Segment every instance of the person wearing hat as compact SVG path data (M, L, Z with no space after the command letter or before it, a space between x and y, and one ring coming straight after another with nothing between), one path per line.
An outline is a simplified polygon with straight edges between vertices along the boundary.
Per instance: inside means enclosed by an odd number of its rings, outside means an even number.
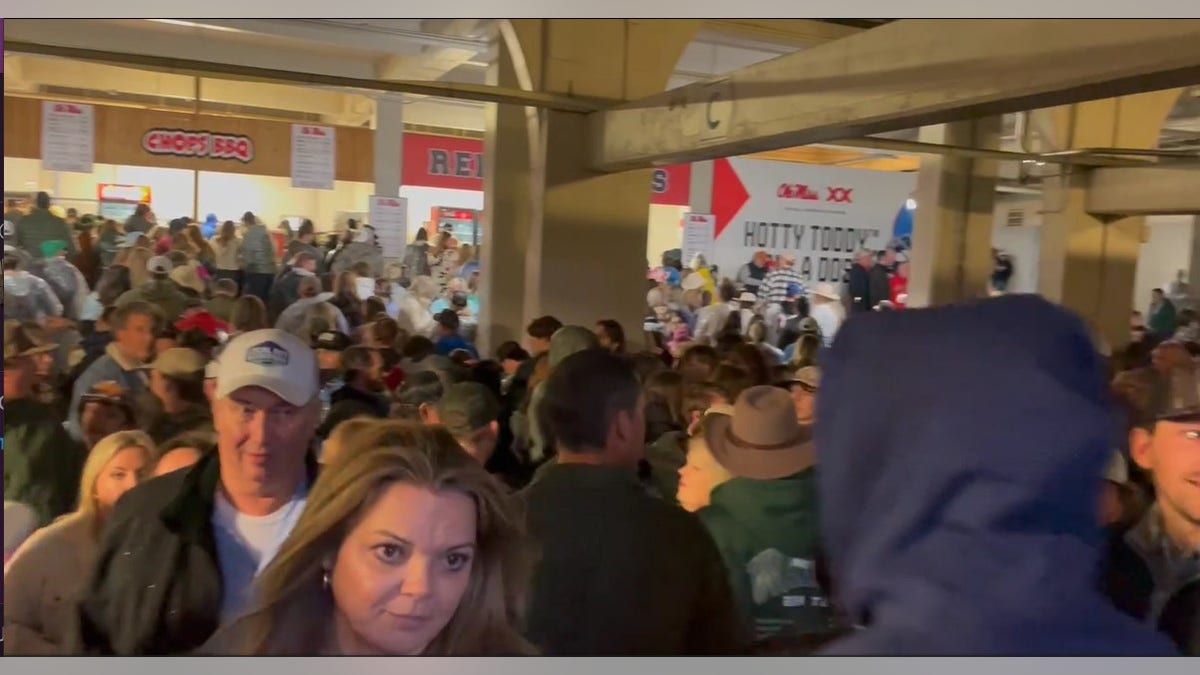
M51 212L51 198L47 192L38 192L35 198L34 207L29 214L22 217L13 243L32 257L39 259L43 257L42 244L48 241L65 241L70 256L74 256L77 252L70 227L63 218Z
M190 296L182 291L170 277L174 266L167 256L154 256L147 261L146 270L150 275L150 279L135 287L120 296L116 304L120 306L137 300L157 307L163 316L173 319L182 315L188 308L200 306L201 302L198 298Z
M148 433L157 445L181 433L192 431L210 430L213 424L210 403L204 393L204 385L206 362L202 354L192 349L177 347L160 352L154 362L142 367L150 373L149 391L153 394L154 401L142 410L140 427Z
M137 419L131 399L115 381L97 382L81 396L78 413L85 447L89 450L102 439L116 432L138 429Z
M802 426L812 426L816 420L816 399L821 379L821 370L819 366L810 366L801 367L796 371L789 382L789 388L792 394L797 420Z
M460 334L461 322L458 312L453 309L446 309L436 314L434 318L437 324L437 331L435 341L435 354L446 356L458 349L463 349L470 353L472 359L479 359L478 350Z
M1133 424L1129 436L1129 450L1133 463L1152 478L1155 498L1149 509L1130 526L1111 527L1102 585L1116 607L1165 634L1183 654L1200 657L1200 451L1200 402L1177 400L1166 386L1159 386L1150 396L1146 406L1133 410ZM1127 467L1123 476L1110 470L1105 478L1112 482L1128 477Z
M276 328L290 332L303 339L310 339L316 334L330 330L348 334L351 330L351 326L343 311L333 304L334 294L330 292L323 292L320 280L314 276L308 276L300 279L297 287L298 299L281 312L275 324Z
M689 440L686 466L680 469L679 502L685 509L696 512L720 550L737 603L748 626L753 624L757 641L781 634L823 634L831 630L831 615L826 595L817 582L815 564L818 552L815 461L811 430L798 424L792 399L782 390L768 385L749 388L738 397L730 414L710 413L703 418L699 432Z
M841 299L837 290L832 283L822 283L817 285L810 295L810 316L818 325L823 345L827 347L832 345L834 339L844 319L845 314Z
M383 378L383 359L377 350L361 345L354 345L342 351L340 368L344 385L330 394L330 408L316 434L320 439L326 439L337 425L346 420L363 416L377 418L388 417L389 403L385 395L386 390Z
M1118 611L1099 586L1105 539L1097 522L1098 478L1112 456L1114 406L1103 367L1083 320L1065 309L1035 295L1014 295L911 312L886 312L846 324L830 351L824 355L815 442L821 452L818 476L822 546L829 563L838 612L858 628L822 650L823 655L1167 655L1175 650L1153 627ZM880 386L880 361L864 354L886 354L887 383ZM1176 425L1178 446L1194 453L1192 440Z
M302 513L316 470L313 436L318 422L318 373L315 353L306 343L283 331L267 329L245 332L231 339L218 359L217 386L212 407L218 450L189 469L173 472L135 487L120 500L108 523L95 566L107 573L93 575L77 606L77 626L64 653L103 653L124 655L189 653L205 642L221 624L247 611L253 579L274 557Z
M4 442L4 494L6 499L26 504L37 512L40 524L44 525L72 509L85 455L84 449L67 434L61 423L61 415L52 407L36 400L35 393L37 358L55 349L54 345L40 344L28 335L20 322L8 320L4 322Z
M233 311L237 302L238 288L235 280L227 278L219 278L214 285L213 297L205 302L205 309L215 317L227 323L231 320Z

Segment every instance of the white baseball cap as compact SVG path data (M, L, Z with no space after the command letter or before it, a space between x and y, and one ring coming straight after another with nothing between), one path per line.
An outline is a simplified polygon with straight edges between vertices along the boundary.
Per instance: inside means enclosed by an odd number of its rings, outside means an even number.
M274 329L262 329L241 334L231 339L220 353L215 370L217 379L216 398L224 398L241 388L253 386L268 390L295 406L304 406L319 393L318 366L314 350L299 338L285 331Z
M165 256L153 256L147 262L147 271L153 274L164 275L168 275L173 269L173 264L169 258Z

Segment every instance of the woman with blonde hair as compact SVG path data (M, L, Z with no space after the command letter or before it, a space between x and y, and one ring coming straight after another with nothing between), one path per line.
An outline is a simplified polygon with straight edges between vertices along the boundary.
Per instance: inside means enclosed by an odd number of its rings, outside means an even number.
M272 327L269 322L266 307L261 299L253 295L246 295L238 298L231 315L231 336L242 333Z
M147 476L156 455L155 446L148 435L140 431L122 431L108 436L97 443L89 453L83 469L77 510L35 533L17 552L4 576L4 649L5 655L57 655L66 639L75 610L74 601L90 578L102 531L118 499Z
M218 631L201 652L234 655L405 655L466 656L531 654L534 650L519 632L530 564L521 518L510 495L444 429L405 422L379 421L347 438L346 445L324 469L313 488L304 513L278 553L256 582L256 610Z
M237 225L231 220L227 220L221 225L218 235L211 241L211 247L214 253L215 269L214 276L218 279L225 278L233 280L241 286L242 277L241 268L241 242L237 235Z

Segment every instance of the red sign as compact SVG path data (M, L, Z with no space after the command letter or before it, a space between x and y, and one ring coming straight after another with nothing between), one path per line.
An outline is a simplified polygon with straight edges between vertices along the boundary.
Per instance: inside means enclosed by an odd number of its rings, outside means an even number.
M141 186L114 184L98 184L98 201L136 203L151 203L151 188L147 186Z
M403 138L402 185L476 191L483 191L483 143L481 139L406 133ZM679 165L655 169L651 184L651 203L686 206L690 203L691 165Z
M321 127L303 126L300 129L301 135L320 137L324 137L328 135L327 129Z
M826 201L834 203L852 203L852 196L853 188L835 187L828 187Z
M254 158L254 149L253 142L249 137L238 135L217 134L206 131L192 131L172 129L151 129L144 134L142 140L142 148L150 154L237 160L243 163L250 163Z
M820 198L818 193L807 185L801 184L789 184L785 183L780 185L777 191L777 196L782 199L794 199L810 201L819 201Z
M83 114L83 110L79 107L73 104L65 103L58 103L53 106L53 111L56 113L79 115Z

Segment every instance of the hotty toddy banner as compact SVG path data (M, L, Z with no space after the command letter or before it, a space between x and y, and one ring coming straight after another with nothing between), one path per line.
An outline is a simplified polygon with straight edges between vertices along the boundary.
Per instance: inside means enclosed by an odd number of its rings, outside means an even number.
M760 250L772 255L788 253L796 256L799 273L809 282L839 282L856 249L864 247L880 251L891 240L896 217L916 187L916 174L857 170L752 159L734 158L717 160L714 164L713 212L716 218L712 261L719 265L721 276L736 277L738 270Z

